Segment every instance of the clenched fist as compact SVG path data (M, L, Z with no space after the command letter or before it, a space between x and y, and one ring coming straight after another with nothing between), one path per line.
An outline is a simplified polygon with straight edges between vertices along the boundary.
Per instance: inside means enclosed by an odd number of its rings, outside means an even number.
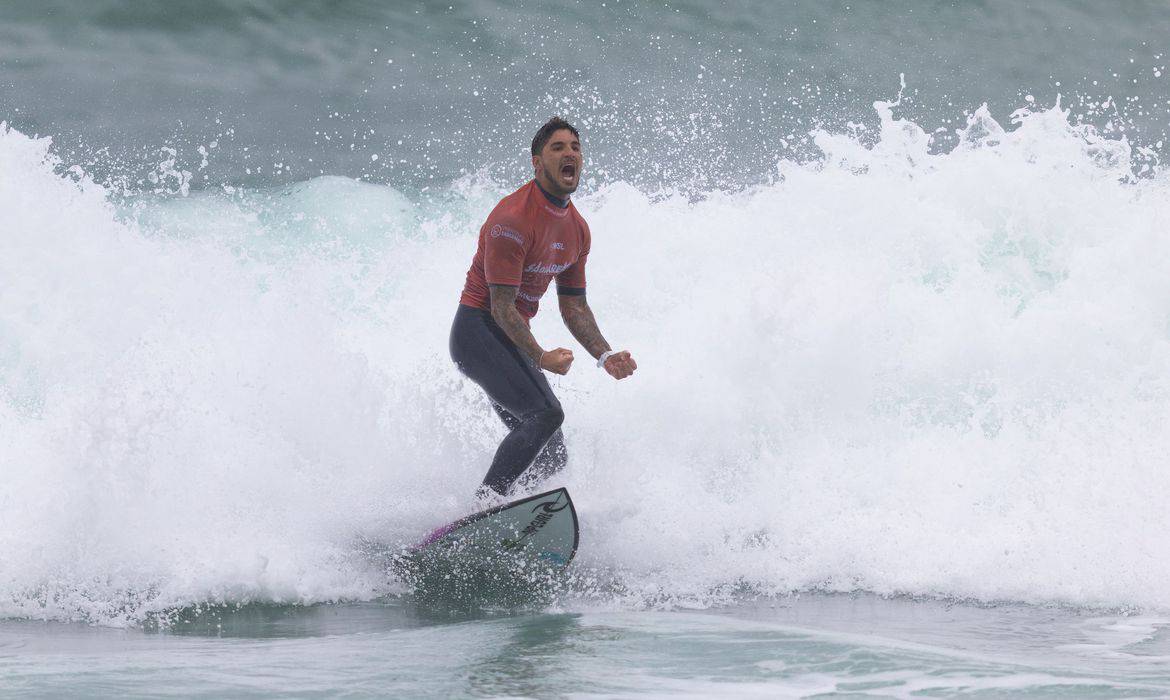
M637 368L637 365L628 351L623 351L612 354L608 357L604 364L604 368L610 375L619 380L632 375Z
M561 375L567 374L574 359L572 351L564 348L556 348L545 352L541 355L538 366L542 369Z

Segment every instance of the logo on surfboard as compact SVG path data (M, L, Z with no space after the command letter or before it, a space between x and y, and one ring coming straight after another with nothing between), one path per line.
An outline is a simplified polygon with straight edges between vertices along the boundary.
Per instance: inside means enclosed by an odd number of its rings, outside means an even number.
M565 509L569 503L567 499L562 501L562 497L559 493L555 500L539 503L533 507L531 512L537 513L527 526L520 530L516 539L504 539L501 543L506 550L514 550L520 547L528 538L533 536L549 522L553 519L555 513Z

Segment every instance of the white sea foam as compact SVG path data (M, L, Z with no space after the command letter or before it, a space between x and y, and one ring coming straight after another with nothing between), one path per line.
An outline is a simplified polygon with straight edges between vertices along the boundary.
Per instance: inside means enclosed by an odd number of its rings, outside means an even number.
M607 335L640 361L636 377L616 384L581 359L568 377L553 381L566 408L571 464L566 477L582 516L580 563L617 576L624 601L703 605L715 590L743 581L772 592L816 588L1170 608L1170 523L1167 519L1170 391L1170 187L1158 169L1134 179L1130 146L1074 126L1060 109L1020 113L1009 130L977 111L953 152L932 154L927 134L880 103L881 134L816 134L824 158L811 163L778 162L775 184L746 192L710 192L704 199L653 196L617 182L577 199L595 234L589 272L590 300ZM60 175L47 143L0 127L0 602L0 614L134 622L150 611L208 601L308 601L371 597L394 589L353 544L359 536L404 543L466 508L501 432L478 389L459 378L446 356L446 334L481 220L503 188L473 181L417 202L386 187L335 179L318 179L278 191L213 193L141 201L120 213L83 173ZM533 326L545 345L573 345L548 304Z

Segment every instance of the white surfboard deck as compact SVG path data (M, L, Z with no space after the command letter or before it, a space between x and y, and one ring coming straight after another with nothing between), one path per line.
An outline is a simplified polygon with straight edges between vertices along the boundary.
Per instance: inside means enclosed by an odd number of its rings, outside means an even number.
M567 567L575 555L579 538L577 514L566 488L560 488L501 505L467 516L433 531L418 544L410 549L407 558L417 567L443 563L451 565L473 566L479 569L507 568L513 570L536 568L557 571Z

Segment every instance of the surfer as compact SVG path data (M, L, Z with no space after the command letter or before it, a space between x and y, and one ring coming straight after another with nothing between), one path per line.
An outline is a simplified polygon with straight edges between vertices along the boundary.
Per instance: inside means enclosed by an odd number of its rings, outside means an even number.
M561 318L574 337L608 374L619 380L631 375L638 367L628 351L615 352L602 335L586 299L585 269L591 241L589 227L569 199L579 183L583 160L578 130L566 121L555 116L538 129L530 148L535 178L499 202L480 229L478 243L451 330L449 351L458 368L487 393L495 411L510 431L499 446L476 496L486 500L507 494L523 474L526 482L537 482L562 469L568 460L561 427L564 412L541 370L566 375L575 358L571 350L559 347L546 351L529 330L529 320L537 313L540 299L555 277Z

